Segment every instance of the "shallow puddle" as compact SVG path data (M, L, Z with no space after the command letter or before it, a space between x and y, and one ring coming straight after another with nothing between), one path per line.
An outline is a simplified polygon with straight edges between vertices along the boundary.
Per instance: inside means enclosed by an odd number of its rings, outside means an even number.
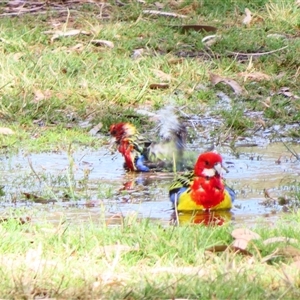
M122 169L123 161L120 155L111 155L106 150L92 151L85 149L71 154L63 153L46 153L25 155L21 154L6 158L2 158L0 184L3 188L5 195L1 197L1 209L3 215L10 209L23 207L25 212L30 214L31 219L38 221L45 217L56 223L61 221L62 217L67 221L77 222L106 220L110 224L120 223L123 216L127 216L133 213L139 218L149 218L165 223L169 222L173 214L168 197L168 187L173 178L173 174L161 173L149 173L129 174ZM291 185L300 174L300 162L295 159L282 143L277 143L262 147L238 147L239 158L234 157L227 148L221 149L224 161L229 170L226 176L227 184L235 189L237 193L237 199L231 213L219 217L226 220L231 219L235 222L250 224L256 223L258 218L267 218L268 222L275 222L283 208L269 200L271 206L262 205L266 200L264 190L267 190L270 196L275 199L283 195L288 195L291 189ZM47 202L52 202L44 205L42 201L26 199L24 193L40 197ZM300 145L292 145L293 150L300 154ZM180 216L183 222L189 220L188 215ZM199 221L207 216L196 217Z

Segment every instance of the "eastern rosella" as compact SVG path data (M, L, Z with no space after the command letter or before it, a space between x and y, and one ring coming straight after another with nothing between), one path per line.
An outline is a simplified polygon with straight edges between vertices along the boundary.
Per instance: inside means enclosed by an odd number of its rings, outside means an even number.
M177 211L195 211L200 210L204 211L219 210L230 210L235 197L235 193L232 189L225 185L224 180L221 175L222 171L222 156L214 152L207 152L200 155L194 167L194 171L179 176L171 185L169 191L170 200L177 209Z
M170 169L176 165L176 168L181 170L185 168L184 158L183 160L186 136L186 128L178 120L175 114L170 111L170 107L160 111L161 116L159 116L159 142L155 141L155 142L144 139L138 132L133 124L127 123L118 123L110 126L110 133L115 139L118 150L123 156L125 160L124 166L127 170L132 171L147 172L154 169Z
M129 123L122 122L120 123L110 125L110 134L115 138L115 142L117 145L118 150L123 156L125 161L124 164L124 168L130 171L135 171L146 172L150 170L149 166L144 165L147 159L147 149L151 142L149 142L141 138L141 137L133 124Z

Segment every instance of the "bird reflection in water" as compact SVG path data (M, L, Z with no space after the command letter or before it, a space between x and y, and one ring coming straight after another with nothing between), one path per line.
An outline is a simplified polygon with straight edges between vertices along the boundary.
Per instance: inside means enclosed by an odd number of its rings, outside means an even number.
M170 220L172 224L180 225L185 224L193 224L209 226L220 226L232 220L233 214L231 211L227 210L220 210L216 211L196 211L188 212L180 213L182 212L177 213L174 211L171 216L171 220Z

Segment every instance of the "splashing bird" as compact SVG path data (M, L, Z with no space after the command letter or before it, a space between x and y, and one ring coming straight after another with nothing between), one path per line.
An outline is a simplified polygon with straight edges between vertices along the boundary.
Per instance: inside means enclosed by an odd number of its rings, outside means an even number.
M199 156L195 165L193 171L179 175L170 186L169 191L170 200L177 211L192 211L203 210L207 211L216 210L230 210L235 197L235 193L232 189L225 185L224 179L222 177L222 172L223 168L222 163L222 158L220 154L213 152L205 152Z
M142 138L134 125L130 123L124 122L119 123L110 125L110 133L115 139L115 143L119 152L121 153L124 158L124 168L129 171L133 171L148 172L150 169L145 163L147 159L147 149L150 144L150 142Z
M186 140L186 127L180 123L172 108L166 107L158 113L157 117L158 121L158 141L151 141L146 139L141 136L133 124L124 122L114 124L110 126L110 133L115 139L118 151L123 155L125 161L124 168L130 171L147 172L153 170L172 169L176 164L176 169L182 170L185 166L183 157L184 155Z

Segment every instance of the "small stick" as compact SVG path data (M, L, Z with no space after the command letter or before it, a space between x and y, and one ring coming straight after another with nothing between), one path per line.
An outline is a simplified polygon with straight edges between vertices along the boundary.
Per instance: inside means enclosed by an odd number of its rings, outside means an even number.
M284 46L284 47L274 50L266 52L258 53L243 53L239 52L225 51L228 53L236 55L253 56L260 56L270 54L286 49L289 46Z

